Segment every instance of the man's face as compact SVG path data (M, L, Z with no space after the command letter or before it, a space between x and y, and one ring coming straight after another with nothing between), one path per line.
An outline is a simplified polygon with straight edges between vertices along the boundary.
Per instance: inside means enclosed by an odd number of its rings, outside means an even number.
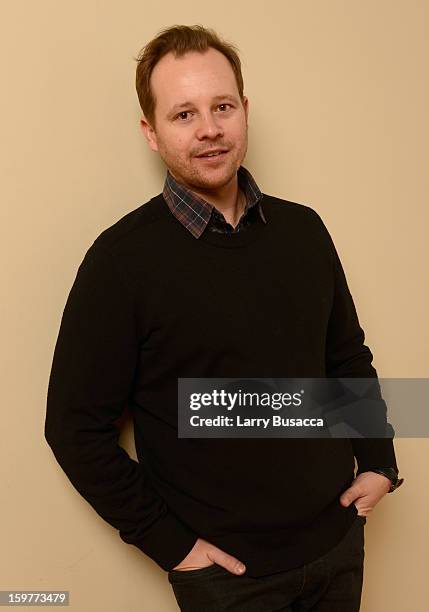
M156 100L155 117L155 130L143 118L140 123L152 150L157 151L176 180L197 191L215 191L227 185L236 178L236 174L247 152L248 136L248 102L247 97L241 102L233 70L226 57L215 49L209 48L205 53L190 52L178 59L170 52L156 64L151 76L151 88ZM199 157L202 153L216 149L228 150L227 152L213 158Z

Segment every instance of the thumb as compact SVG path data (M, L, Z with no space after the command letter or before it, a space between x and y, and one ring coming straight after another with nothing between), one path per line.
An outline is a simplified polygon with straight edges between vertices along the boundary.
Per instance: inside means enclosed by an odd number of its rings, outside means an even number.
M347 507L359 497L359 491L357 486L352 486L347 489L340 497L340 503L345 507Z
M213 562L221 566L230 572L239 575L243 574L246 570L246 566L238 559L221 550L222 549L217 549L211 551L209 556Z

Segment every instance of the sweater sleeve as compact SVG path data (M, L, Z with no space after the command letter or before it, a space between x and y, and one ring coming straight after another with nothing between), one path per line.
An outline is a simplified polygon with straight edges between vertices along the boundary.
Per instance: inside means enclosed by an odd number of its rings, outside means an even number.
M75 488L105 521L117 529L122 540L137 547L167 571L181 562L192 548L198 536L173 514L150 484L140 463L134 461L118 443L119 431L114 422L120 417L131 395L140 346L137 321L132 295L121 274L113 256L105 250L91 246L81 263L65 306L55 347L48 387L45 427L45 437L58 462Z
M327 330L326 343L326 376L337 378L378 378L376 369L372 365L373 356L371 351L365 344L365 334L360 325L353 299L349 289L342 264L332 239L324 223L316 213L321 223L330 247L333 262L334 276L334 290L332 307ZM392 467L398 470L393 442L391 438L352 438L351 441L358 466L357 474L377 468L384 467Z

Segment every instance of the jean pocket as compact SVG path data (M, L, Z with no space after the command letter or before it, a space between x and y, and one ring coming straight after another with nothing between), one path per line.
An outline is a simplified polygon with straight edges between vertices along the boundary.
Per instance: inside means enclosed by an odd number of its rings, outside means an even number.
M180 582L191 580L195 578L204 577L214 574L220 571L228 571L221 566L215 563L201 568L197 568L192 570L170 570L168 573L168 577L169 581Z

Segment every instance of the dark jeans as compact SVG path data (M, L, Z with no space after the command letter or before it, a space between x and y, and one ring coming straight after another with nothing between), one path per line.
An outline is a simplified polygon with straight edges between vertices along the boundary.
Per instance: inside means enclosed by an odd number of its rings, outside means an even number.
M324 556L299 568L255 578L244 575L235 575L216 564L196 570L173 570L168 573L168 578L181 611L188 612L303 612L311 611L322 612L359 612L363 580L364 548L364 526L367 518L358 516L343 539Z

